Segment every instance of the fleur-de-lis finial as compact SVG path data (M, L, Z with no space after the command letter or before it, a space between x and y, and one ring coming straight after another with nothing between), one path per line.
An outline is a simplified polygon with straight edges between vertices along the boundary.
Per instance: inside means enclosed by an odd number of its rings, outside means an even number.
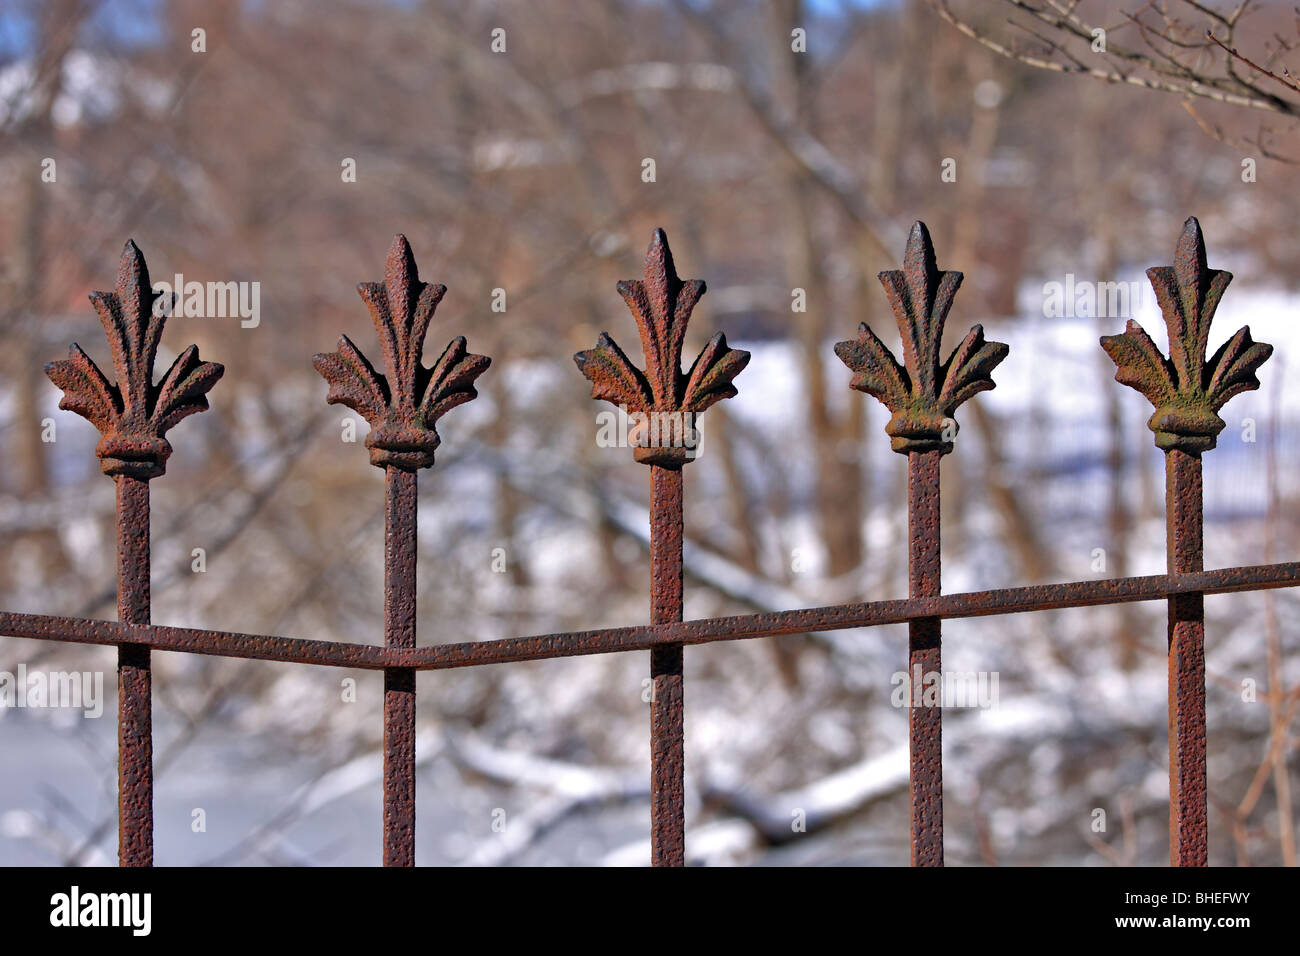
M879 277L888 295L902 339L905 365L900 365L893 355L865 323L861 323L857 340L840 342L835 347L836 355L855 373L850 386L877 397L893 414L887 428L893 450L900 453L938 450L947 455L954 445L944 434L949 422L953 435L957 426L951 418L957 407L978 392L995 387L989 373L1009 354L1007 344L984 341L982 326L975 325L945 363L940 364L939 355L945 321L963 277L961 272L939 270L930 237L924 223L914 223L906 247L903 269L880 272Z
M490 357L468 353L464 336L454 338L431 369L421 363L424 339L435 310L446 291L446 286L421 282L407 238L400 234L395 237L388 253L384 283L360 283L357 290L366 303L379 336L387 375L379 373L346 335L341 335L337 352L315 354L312 364L330 385L326 402L346 405L362 415L372 427L365 441L373 465L412 471L433 465L435 448L441 443L434 424L450 409L477 397L473 382L490 366Z
M592 383L592 397L623 406L630 412L680 414L687 419L686 429L693 433L692 418L720 400L737 395L732 381L750 359L748 351L729 349L724 333L715 333L687 372L681 371L681 354L691 312L707 288L704 280L682 280L678 277L664 230L655 229L647 254L644 280L622 280L616 287L632 312L639 330L647 368L638 369L606 332L599 335L597 346L573 356L580 370ZM633 432L634 456L638 462L677 469L692 458L694 448L652 440L649 428Z
M1101 337L1101 345L1117 366L1116 380L1144 394L1156 408L1148 422L1159 448L1197 453L1214 448L1220 431L1226 426L1216 412L1235 394L1260 387L1255 371L1272 354L1272 345L1252 341L1248 326L1241 327L1207 362L1206 353L1212 317L1232 277L1228 272L1209 268L1199 221L1188 217L1178 241L1173 266L1151 267L1147 272L1168 329L1170 356L1167 360L1140 325L1129 319L1124 333Z
M143 253L130 239L123 247L115 292L94 291L89 296L105 330L112 354L117 381L114 385L75 342L70 348L70 358L49 363L44 368L51 381L65 393L58 406L84 416L103 436L96 449L104 474L148 480L163 474L172 449L164 434L181 419L209 408L205 395L225 371L221 364L200 361L197 346L191 344L179 355L158 384L153 384L153 366L167 316L175 302L175 293L154 293Z

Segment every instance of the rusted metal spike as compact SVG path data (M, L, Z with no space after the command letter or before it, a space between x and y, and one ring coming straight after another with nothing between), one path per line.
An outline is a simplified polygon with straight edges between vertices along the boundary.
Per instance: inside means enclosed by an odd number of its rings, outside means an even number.
M904 361L902 365L864 322L856 340L837 343L835 353L855 373L850 386L878 398L893 414L886 428L894 451L908 455L909 597L926 598L940 595L940 524L939 481L941 456L952 451L957 426L951 415L971 396L995 386L990 373L1009 353L1006 344L984 341L982 326L975 325L945 363L939 360L945 322L963 273L939 270L928 230L919 220L911 227L902 270L883 271L879 276L889 299L902 340ZM911 860L914 866L943 866L942 703L910 700L909 715ZM941 620L931 618L909 621L909 688L919 687L941 671Z
M468 353L464 336L454 338L431 369L421 363L423 344L432 317L447 287L421 282L406 236L397 235L389 249L384 283L360 283L357 289L369 310L381 343L386 374L380 374L346 335L341 335L337 351L313 356L313 365L329 384L328 403L347 405L365 418L372 428L365 441L373 465L413 471L432 466L440 440L434 424L445 412L478 396L472 383L489 367L490 357Z
M111 384L92 359L74 342L68 359L47 363L45 370L52 382L65 392L58 407L78 413L95 425L103 436L96 450L104 474L149 480L163 474L172 449L164 437L167 431L184 417L208 409L206 394L225 371L221 364L200 361L197 347L191 344L176 359L158 384L153 383L153 366L166 319L175 300L175 293L153 293L144 256L132 240L123 247L115 292L91 292L90 299L104 327L111 350L117 382Z
M705 281L679 279L665 233L656 228L647 253L644 279L619 281L617 288L637 321L647 368L638 369L606 332L600 335L596 348L576 353L575 362L592 385L592 397L622 406L626 412L648 416L630 433L635 460L651 466L651 621L656 624L682 621L683 464L693 460L698 439L693 418L718 401L738 394L732 381L750 360L749 352L730 349L722 332L715 334L686 373L681 370L681 355L690 315L706 289ZM671 644L651 650L652 685L651 716L652 865L683 866L685 861L684 816L684 697L682 644Z
M607 333L601 333L595 348L578 352L573 358L581 371L592 383L592 398L607 400L631 412L679 415L694 442L693 417L720 400L737 395L733 380L751 359L747 351L728 348L724 333L715 333L687 372L681 370L682 349L691 313L706 290L705 281L679 279L664 231L656 228L647 253L644 280L621 280L616 287L632 312L639 330L646 363L645 371L638 369ZM692 459L694 449L679 441L656 441L659 429L641 428L632 433L636 461L676 469Z
M1203 568L1203 514L1202 453L1214 448L1225 423L1216 413L1233 395L1260 387L1255 371L1271 354L1273 346L1252 341L1248 327L1242 327L1207 361L1206 353L1211 322L1232 275L1209 268L1200 223L1193 217L1186 220L1175 251L1174 265L1147 269L1168 330L1170 356L1167 360L1140 325L1130 319L1124 333L1101 337L1101 345L1117 366L1116 380L1143 393L1156 409L1148 422L1158 447L1166 452L1167 567L1170 574L1199 573ZM1170 776L1170 864L1201 867L1208 864L1207 781L1203 594L1191 592L1168 599L1168 644Z
M902 340L905 365L900 363L865 323L860 325L858 339L837 343L835 354L855 373L850 386L878 398L893 414L886 430L891 437L891 448L900 453L937 449L947 455L954 444L943 436L956 434L955 410L976 393L995 387L990 373L1008 354L1007 344L984 341L982 325L974 326L944 364L939 359L945 321L963 277L961 272L939 270L930 237L923 222L914 223L906 247L903 269L880 272L879 276L888 296Z
M90 298L105 330L118 382L112 383L76 343L70 347L70 358L46 364L47 377L65 393L58 406L84 416L102 435L96 450L103 472L116 480L118 617L124 624L150 624L150 510L148 481L163 474L172 449L164 434L181 419L208 408L206 394L225 371L220 364L200 361L196 345L184 349L157 385L153 380L153 367L164 326L176 295L154 293L144 256L132 240L123 247L115 292L92 292ZM153 862L153 793L150 648L145 644L121 644L118 649L119 863L123 866L151 866Z
M1156 408L1148 423L1160 449L1198 453L1215 447L1217 435L1226 425L1216 412L1235 394L1260 387L1254 371L1272 354L1272 345L1253 342L1248 326L1243 326L1207 361L1206 352L1211 321L1221 298L1232 277L1228 272L1208 268L1204 239L1197 219L1187 218L1177 244L1173 266L1154 267L1147 270L1169 332L1170 358L1166 359L1140 325L1129 319L1124 333L1101 337L1101 345L1117 366L1116 380L1144 394Z
M385 577L385 648L410 650L416 648L417 470L434 465L434 453L441 441L434 426L443 413L478 396L473 383L490 365L489 357L468 353L464 337L454 338L431 369L422 365L423 343L435 310L447 287L422 282L407 239L399 233L390 245L384 283L361 283L357 288L368 308L380 340L386 374L379 373L346 335L341 336L337 352L314 355L313 365L330 385L326 402L344 404L365 417L372 429L365 442L373 465L386 469ZM412 667L385 667L384 694L384 766L383 865L414 866L415 858L416 677Z

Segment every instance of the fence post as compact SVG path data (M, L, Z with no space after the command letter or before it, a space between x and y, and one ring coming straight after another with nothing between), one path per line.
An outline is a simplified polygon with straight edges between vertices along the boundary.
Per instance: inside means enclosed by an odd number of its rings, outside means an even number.
M58 407L83 415L103 436L96 449L103 473L114 478L116 486L118 617L125 624L150 624L150 480L163 474L172 449L164 434L183 417L208 409L206 394L225 371L220 364L200 361L196 345L183 350L157 385L153 383L153 366L166 319L175 304L176 293L154 293L143 253L129 240L122 251L115 292L92 292L90 298L110 344L117 382L113 385L75 342L67 359L46 364L46 374L64 393ZM119 644L118 730L119 862L121 866L151 866L153 862L153 795L150 650L145 644Z
M380 374L344 334L335 352L314 355L313 365L329 384L327 403L347 405L364 417L372 428L365 441L372 464L385 470L385 647L415 648L416 644L417 470L432 466L440 440L434 424L445 412L478 396L472 382L490 365L489 357L468 353L464 336L453 339L431 370L421 365L423 343L436 308L447 287L422 283L406 237L398 234L390 246L384 283L361 283L357 288L369 311L380 340L387 375ZM415 669L395 666L384 670L384 774L383 865L413 867L415 860Z
M123 644L118 646L119 848L120 866L153 866L153 802L151 686L151 651L143 644ZM122 623L149 624L151 617L150 497L148 479L122 474L115 478L116 496L118 618Z
M924 701L909 701L909 791L911 814L910 860L914 866L940 866L943 862L942 701L938 706L924 706ZM909 598L939 596L940 592L940 461L942 449L908 451ZM941 618L928 618L909 622L908 684L910 696L930 674L941 674Z
M1207 361L1206 352L1212 317L1232 277L1227 271L1209 269L1200 225L1194 217L1186 219L1176 247L1174 265L1147 269L1168 331L1170 356L1167 360L1138 323L1129 319L1123 333L1101 337L1101 345L1117 366L1116 380L1143 393L1156 408L1148 423L1155 435L1156 445L1166 453L1167 570L1171 575L1193 573L1203 570L1202 453L1214 448L1225 423L1216 413L1233 395L1260 387L1254 372L1272 353L1272 345L1252 342L1248 326L1240 329ZM1177 866L1206 866L1208 860L1207 785L1203 593L1192 592L1168 599L1169 753L1170 777L1170 862Z
M749 361L749 352L729 349L724 334L715 333L686 374L681 371L681 354L690 315L706 289L705 281L679 279L665 233L656 228L647 253L644 280L623 280L617 287L637 322L647 369L636 368L607 333L600 334L596 348L576 353L575 363L592 384L592 398L611 401L633 420L629 437L636 461L651 466L651 621L656 624L682 620L682 545L683 523L682 467L696 456L698 441L694 417L719 400L736 395L732 380ZM685 861L684 820L684 699L681 644L652 648L651 749L652 865L683 866Z
M684 823L684 718L683 645L674 644L651 649L652 694L651 699L652 831L652 864L658 866L682 866L685 858ZM676 623L682 620L683 573L682 564L683 514L683 470L651 465L651 624Z
M893 413L886 429L893 450L908 457L909 598L940 595L940 458L951 451L958 424L951 418L958 406L980 391L995 387L989 374L1009 353L1006 344L984 341L982 326L975 325L945 363L939 361L944 324L963 277L961 272L939 270L927 228L917 221L909 234L902 270L880 272L901 336L904 355L903 366L863 322L856 340L837 343L835 353L855 373L850 386L878 398ZM915 866L943 866L941 619L928 618L909 622L909 714L911 863ZM914 692L928 682L932 686L918 702Z

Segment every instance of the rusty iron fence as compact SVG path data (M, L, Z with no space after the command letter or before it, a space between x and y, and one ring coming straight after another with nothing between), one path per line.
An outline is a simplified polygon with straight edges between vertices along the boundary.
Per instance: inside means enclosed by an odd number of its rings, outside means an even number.
M48 376L64 392L60 407L86 417L102 433L96 456L116 484L118 622L0 611L0 634L11 637L118 646L119 863L146 867L153 863L151 653L169 651L384 671L383 864L404 867L415 863L415 672L580 655L651 651L651 846L654 865L685 864L683 648L688 645L908 622L910 674L940 672L942 620L1163 599L1168 606L1170 861L1179 866L1207 865L1206 717L1203 595L1300 585L1300 562L1203 570L1201 457L1225 425L1217 412L1231 396L1260 386L1254 372L1272 352L1242 328L1207 359L1210 322L1231 275L1209 267L1198 222L1189 218L1179 238L1173 266L1147 270L1170 334L1166 358L1137 323L1100 341L1117 366L1116 380L1142 392L1155 406L1149 425L1166 456L1167 574L945 594L940 587L940 461L953 447L957 406L994 384L990 374L1009 351L974 326L946 361L939 360L943 328L963 274L939 269L927 229L918 221L908 239L903 268L880 274L902 338L901 365L866 324L834 351L853 373L851 386L880 400L892 413L886 433L908 463L909 597L682 622L683 466L689 462L694 416L736 392L733 381L750 357L716 334L685 373L680 366L687 321L706 288L703 280L679 280L664 233L654 232L643 279L617 285L637 323L646 365L641 370L608 335L574 357L594 396L643 414L676 417L687 423L667 442L645 427L632 432L633 457L650 467L651 609L649 625L419 647L416 638L416 512L418 471L433 465L439 417L476 396L474 382L490 364L455 337L430 369L422 364L423 342L445 286L422 283L405 237L395 237L383 281L358 286L381 341L383 373L346 337L312 363L329 384L327 402L347 405L367 420L370 462L386 472L384 640L382 646L151 625L149 481L162 475L171 449L164 435L178 420L208 408L206 396L224 370L187 347L155 385L153 366L169 305L151 286L144 257L132 241L124 247L115 291L91 294L114 356L114 384L75 343L67 359L46 365ZM942 708L909 699L911 862L924 867L943 864Z

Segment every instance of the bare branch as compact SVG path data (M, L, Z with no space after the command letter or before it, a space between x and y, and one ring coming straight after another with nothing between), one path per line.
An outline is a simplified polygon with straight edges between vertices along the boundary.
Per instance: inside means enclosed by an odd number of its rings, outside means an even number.
M1300 87L1285 69L1284 75L1280 75L1256 63L1240 53L1234 48L1229 46L1207 31L1207 38L1212 42L1226 51L1230 57L1239 61L1261 74L1274 80L1292 90L1300 93Z
M1260 90L1252 81L1233 72L1230 59L1222 74L1210 73L1201 63L1182 61L1158 43L1199 54L1208 44L1189 42L1178 37L1183 25L1168 17L1161 30L1140 23L1135 15L1126 13L1125 17L1137 27L1151 53L1124 49L1108 43L1104 61L1129 63L1134 70L1088 66L1056 41L1049 41L1049 55L1044 57L1011 47L955 15L948 0L929 0L940 17L964 35L1004 57L1039 69L1091 77L1109 83L1120 83L1156 91L1196 97L1220 103L1294 117L1300 116L1300 103ZM1003 0L1012 7L1043 22L1072 39L1093 41L1089 25L1073 15L1073 6L1062 13L1059 3L1052 6L1057 15L1021 0ZM1300 89L1277 74L1253 63L1249 64L1299 93ZM1230 30L1244 7L1228 18Z

